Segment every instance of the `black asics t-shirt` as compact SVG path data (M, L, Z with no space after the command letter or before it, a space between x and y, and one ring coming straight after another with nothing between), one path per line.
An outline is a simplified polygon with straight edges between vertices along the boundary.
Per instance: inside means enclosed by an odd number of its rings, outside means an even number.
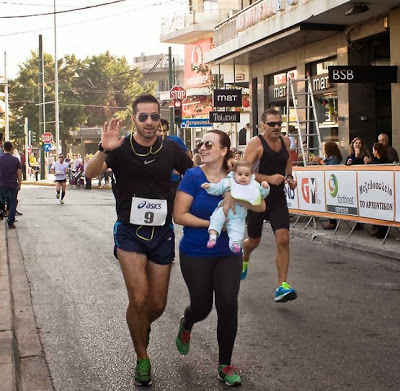
M133 196L144 198L157 199L166 199L168 207L167 224L172 221L172 210L174 198L174 193L172 192L170 179L173 168L182 174L193 165L192 161L181 148L178 144L168 139L163 139L159 136L152 147L145 147L135 142L134 137L127 135L121 147L114 150L107 156L106 161L107 167L112 169L116 180L116 184L114 190L118 220L123 223L129 223L131 206Z

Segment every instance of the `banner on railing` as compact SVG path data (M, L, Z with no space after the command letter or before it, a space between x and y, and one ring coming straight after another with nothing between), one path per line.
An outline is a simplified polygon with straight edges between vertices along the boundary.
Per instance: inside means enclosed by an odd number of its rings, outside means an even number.
M354 166L350 167L342 166L325 166L321 167L293 167L293 175L297 182L297 187L294 191L285 186L287 204L289 209L293 213L300 213L335 218L351 219L374 223L374 220L380 220L400 223L400 171L398 166Z

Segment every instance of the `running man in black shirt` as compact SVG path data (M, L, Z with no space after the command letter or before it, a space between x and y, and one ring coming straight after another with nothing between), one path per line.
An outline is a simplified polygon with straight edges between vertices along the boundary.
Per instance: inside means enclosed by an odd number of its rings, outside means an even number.
M170 176L173 168L182 174L193 165L192 161L174 141L155 135L160 126L160 105L153 95L140 95L132 104L133 113L132 118L136 128L136 133L121 138L121 122L116 118L105 124L101 142L98 151L87 166L86 175L91 178L96 177L111 168L116 179L113 189L118 217L114 227L115 254L119 261L126 285L129 299L126 317L137 358L135 374L135 383L139 385L148 385L152 383L150 362L147 352L151 323L161 316L166 306L171 264L174 253L174 234L172 224L172 214L173 198L170 188Z
M292 164L289 153L290 139L281 137L281 129L282 121L280 113L272 108L264 112L261 117L261 127L264 133L251 139L245 148L244 159L255 165L259 162L256 178L258 182L267 181L270 186L270 194L266 201L266 211L260 213L248 211L248 220L247 229L248 237L243 243L243 265L242 280L246 277L248 264L251 252L260 245L263 224L263 220L269 220L274 234L277 250L276 258L279 286L276 290L275 297L275 302L283 302L296 299L297 295L295 290L287 283L287 278L289 263L289 216L284 189L285 180L292 190L298 186L292 175Z

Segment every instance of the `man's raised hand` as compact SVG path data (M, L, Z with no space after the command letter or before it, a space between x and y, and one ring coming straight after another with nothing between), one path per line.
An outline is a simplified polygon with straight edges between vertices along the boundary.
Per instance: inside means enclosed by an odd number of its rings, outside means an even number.
M102 145L105 150L111 151L119 147L123 144L125 138L120 135L121 128L122 122L119 118L112 118L109 122L105 122L104 124L102 138Z

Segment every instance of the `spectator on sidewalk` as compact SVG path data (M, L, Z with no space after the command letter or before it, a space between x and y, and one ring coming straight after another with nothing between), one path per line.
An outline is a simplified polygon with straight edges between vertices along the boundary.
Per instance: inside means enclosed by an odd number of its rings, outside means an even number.
M358 137L357 137L352 140L348 150L348 156L347 156L345 164L348 165L353 165L366 164L370 162L370 154L366 147L364 142L362 138Z
M386 155L388 163L398 162L399 160L398 154L396 150L389 143L389 138L387 134L381 133L378 137L378 142L382 144L386 149Z
M54 157L50 152L47 159L47 161L48 173L51 174L51 168L55 161Z
M40 167L39 166L38 162L37 162L35 153L32 153L29 158L29 165L31 169L31 174L34 175L35 179L35 181L38 181L38 175Z
M17 194L21 187L22 177L20 160L12 155L12 144L9 140L4 143L4 149L3 154L0 158L0 209L3 217L5 208L5 203L9 202L9 210L7 223L10 230L11 229L15 228L14 221L15 223L15 217L17 202Z

